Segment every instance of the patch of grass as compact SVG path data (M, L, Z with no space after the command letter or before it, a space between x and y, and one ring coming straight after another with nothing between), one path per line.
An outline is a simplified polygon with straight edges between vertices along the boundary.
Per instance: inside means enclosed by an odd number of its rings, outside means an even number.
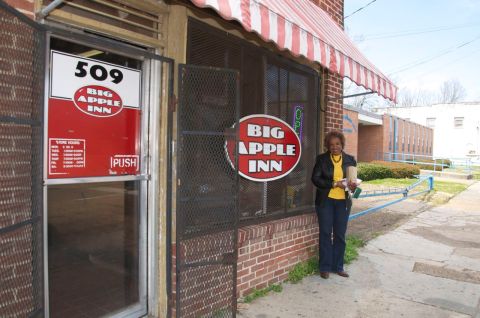
M287 281L291 282L292 283L297 283L301 281L304 277L314 274L318 269L318 258L312 258L308 260L308 261L300 263L294 266L294 268L288 273L288 277Z
M358 258L358 250L359 248L364 246L365 242L361 239L357 237L353 236L348 236L346 240L346 248L345 252L344 261L345 264L349 264Z
M283 288L281 284L274 284L262 289L254 289L253 292L248 295L244 297L243 302L245 303L249 303L258 298L266 296L269 292L273 291L279 293L277 292L282 292Z
M294 266L294 268L289 272L287 281L292 283L296 283L300 282L303 278L312 275L318 271L318 258L314 257L305 262L300 263ZM346 241L346 247L344 259L344 263L349 264L358 258L358 248L365 246L365 241L358 237L354 236L347 236Z
M468 186L467 184L457 183L453 182L439 181L435 181L434 179L434 190L436 191L448 193L454 195L455 195L465 190Z
M438 181L434 180L434 191L444 192L452 195L456 195L466 189L468 185L460 183L445 181ZM399 187L405 187L411 185L417 181L417 179L398 179L389 178L385 179L380 179L363 182L366 184L379 185L386 187L390 187L394 188ZM414 188L414 192L423 190L427 190L428 185L427 181Z

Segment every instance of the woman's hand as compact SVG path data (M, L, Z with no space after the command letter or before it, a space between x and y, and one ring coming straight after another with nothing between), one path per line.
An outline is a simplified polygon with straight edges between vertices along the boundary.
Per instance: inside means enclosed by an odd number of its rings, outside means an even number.
M352 191L353 191L357 188L357 184L354 182L349 182L348 184L348 188Z
M344 181L338 181L336 182L335 183L335 187L338 187L342 189L345 189L346 187L343 182Z

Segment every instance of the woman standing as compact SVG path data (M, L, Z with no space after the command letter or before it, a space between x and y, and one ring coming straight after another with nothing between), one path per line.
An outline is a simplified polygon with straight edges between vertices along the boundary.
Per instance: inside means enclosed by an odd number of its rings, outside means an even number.
M326 280L329 276L330 272L335 273L343 277L349 277L348 273L344 271L344 257L346 244L345 237L352 201L345 189L345 185L343 180L346 176L347 167L357 165L354 157L343 152L345 145L345 136L340 131L330 131L325 138L325 145L328 150L324 153L317 156L311 179L313 183L317 188L315 202L319 225L319 266L320 276ZM351 182L348 187L353 190L357 185Z

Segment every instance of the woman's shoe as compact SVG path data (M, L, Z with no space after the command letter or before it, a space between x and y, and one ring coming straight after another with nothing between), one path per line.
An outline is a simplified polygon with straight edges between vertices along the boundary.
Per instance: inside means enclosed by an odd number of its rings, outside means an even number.
M347 272L343 271L336 272L337 274L337 275L347 278L349 277L349 274Z
M329 273L327 272L320 272L320 277L322 277L324 279L328 279L329 277Z

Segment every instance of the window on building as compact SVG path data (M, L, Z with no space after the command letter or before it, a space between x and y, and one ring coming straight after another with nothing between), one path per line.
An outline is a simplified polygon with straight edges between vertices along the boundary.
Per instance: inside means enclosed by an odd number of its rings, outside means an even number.
M436 118L427 118L426 121L426 126L430 128L434 128L435 126L435 122Z
M454 117L454 128L463 128L464 117Z
M314 205L314 188L310 179L317 152L317 134L319 130L316 118L318 118L316 103L318 80L312 70L260 48L199 22L191 20L189 24L189 35L187 61L190 64L235 69L240 72L240 117L255 114L266 114L274 116L291 124L293 120L294 110L297 106L302 106L304 110L302 133L302 155L299 163L293 171L286 177L277 180L264 183L256 182L240 177L239 184L239 204L240 220L244 222L255 222L266 217L282 218L297 213L311 212Z

